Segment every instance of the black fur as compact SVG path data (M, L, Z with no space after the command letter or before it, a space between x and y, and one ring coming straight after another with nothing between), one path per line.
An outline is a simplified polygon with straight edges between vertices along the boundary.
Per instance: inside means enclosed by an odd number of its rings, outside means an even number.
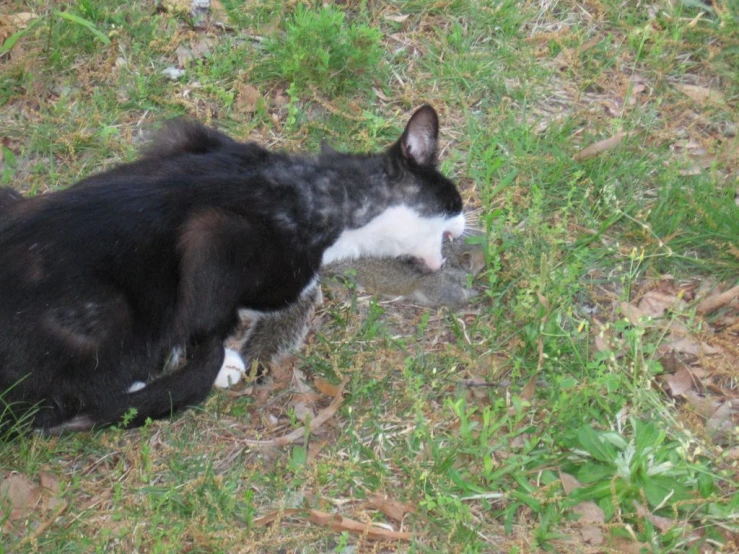
M189 121L170 124L141 159L84 180L66 190L26 199L0 188L0 408L5 426L33 411L33 426L51 432L119 423L126 413L135 408L131 427L204 401L223 362L223 339L235 328L239 307L268 312L292 305L319 270L323 253L346 228L359 228L387 207L403 201L427 213L458 214L462 203L455 186L435 170L432 159L421 160L398 143L381 155L324 154L317 159L268 152L256 144L235 142L225 135ZM159 376L168 353L184 344L191 357L182 369L171 375ZM126 392L134 381L150 382L144 389L130 394ZM428 117L429 106L416 112Z

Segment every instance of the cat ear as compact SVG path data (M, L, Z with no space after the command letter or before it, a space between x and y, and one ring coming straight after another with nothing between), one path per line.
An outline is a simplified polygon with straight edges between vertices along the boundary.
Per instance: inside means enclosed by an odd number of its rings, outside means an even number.
M435 111L430 105L426 104L417 110L410 119L400 139L400 146L403 157L421 166L434 165L436 161L438 130L438 117Z

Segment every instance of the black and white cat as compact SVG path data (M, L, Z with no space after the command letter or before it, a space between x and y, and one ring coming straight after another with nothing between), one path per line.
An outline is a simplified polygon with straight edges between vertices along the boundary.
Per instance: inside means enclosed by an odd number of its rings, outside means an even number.
M455 186L435 168L438 130L437 113L427 104L414 113L400 139L382 154L363 155L326 152L317 158L269 152L254 143L239 143L218 132L193 122L171 123L141 159L84 180L65 190L22 200L5 190L0 215L0 419L5 428L26 415L34 427L51 433L121 423L134 427L204 401L224 361L223 341L237 324L239 308L267 314L304 302L315 302L317 273L323 263L360 256L414 256L435 271L443 262L441 250L443 235L460 236L465 226L461 198ZM167 355L181 345L188 352L186 364L175 373L161 374ZM247 339L240 354L248 360L251 343Z

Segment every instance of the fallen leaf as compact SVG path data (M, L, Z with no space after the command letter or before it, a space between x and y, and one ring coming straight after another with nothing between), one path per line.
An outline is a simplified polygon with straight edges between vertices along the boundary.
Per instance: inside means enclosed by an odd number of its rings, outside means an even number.
M582 485L575 477L569 474L560 471L559 475L565 494L569 495L571 491L581 487Z
M396 521L401 522L406 514L414 512L415 508L411 504L387 499L387 497L376 494L368 499L371 505L388 517Z
M0 21L0 24L6 22L14 27L18 29L23 29L27 27L28 23L38 17L36 14L28 12L18 12L20 13L10 14L2 17L2 21Z
M676 373L668 376L665 380L669 387L671 396L675 397L680 396L692 388L695 383L695 379L691 373L687 368L682 368Z
M338 514L331 514L315 510L308 510L309 514L309 521L327 527L336 532L347 532L359 534L370 539L379 540L410 540L414 538L414 533L394 531L390 530L374 525L362 523L345 517Z
M536 375L533 375L529 380L520 394L520 398L530 403L533 399L535 395L536 387Z
M632 305L625 302L621 302L620 305L622 311L631 324L635 326L641 327L645 327L649 326L648 321L647 315L642 310L637 307Z
M298 402L293 405L293 410L296 418L304 423L309 420L313 420L315 416L314 412L311 408L307 406L305 402Z
M375 87L374 86L373 90L378 98L383 101L386 102L390 101L390 98L385 95L379 88Z
M54 494L58 494L60 489L59 482L55 475L53 473L46 471L40 471L39 476L41 487L45 489Z
M599 352L607 352L612 351L608 344L605 338L599 334L596 334L594 339L596 348Z
M23 518L37 507L41 499L41 494L40 487L23 475L18 473L11 473L0 482L0 513L9 507L10 511L10 519L15 520Z
M682 176L693 176L700 175L703 171L700 165L693 165L687 168L678 170L678 174Z
M573 512L580 515L579 522L582 523L605 523L605 516L603 510L598 505L591 501L587 501L578 504L572 507Z
M407 20L409 16L408 14L404 14L402 15L383 15L384 19L395 22L400 23L401 23Z
M645 543L637 542L621 537L614 537L611 544L613 548L612 552L617 552L621 554L640 554L646 551L647 553L650 549L650 546Z
M255 112L258 103L262 96L257 88L248 84L240 84L236 86L237 96L235 102L235 107L237 111L245 113L251 113Z
M314 432L337 412L343 402L343 393L348 382L348 376L342 383L339 392L329 406L323 410L314 418L310 421L309 428L310 432ZM269 440L262 440L244 439L245 444L263 447L283 447L289 444L305 437L306 427L301 427L288 434L278 438Z
M314 377L314 386L322 393L328 396L332 397L336 397L339 391L339 387L320 377Z
M604 538L601 530L599 527L592 525L585 525L580 529L580 533L584 542L589 545L598 546L604 543Z
M681 299L673 295L663 293L656 291L649 291L640 299L638 306L639 310L644 314L651 317L658 318L663 317L668 310L673 309L680 309L685 306Z
M322 449L327 445L327 441L312 440L309 445L306 460L308 464L312 464L316 460L318 455Z
M257 518L252 521L253 526L258 527L265 526L273 522L286 516L292 515L301 511L298 509L285 509L281 510L278 510Z
M730 432L733 427L732 417L731 419L732 411L732 404L730 401L726 401L716 410L706 423L706 429L713 435L720 433Z
M731 302L736 298L739 298L739 286L736 286L726 291L706 298L699 303L696 310L699 314L707 314L720 308Z
M706 419L710 419L720 407L721 403L710 398L700 396L699 394L694 391L690 390L685 392L685 396L691 406L695 409L698 414Z
M649 521L659 530L663 533L665 533L674 527L679 524L671 519L655 515L649 512L649 511L636 501L632 502L639 516L643 517Z
M647 89L646 85L639 83L634 83L631 88L628 100L628 104L632 106L636 104L638 95L643 92Z
M739 446L735 446L729 449L730 450L725 451L724 456L727 461L735 461L739 460Z
M722 106L726 104L723 96L721 93L710 88L696 85L682 84L678 84L674 87L700 105L712 104Z
M596 156L601 153L614 148L619 145L627 133L623 132L620 132L612 137L595 143L588 146L573 156L573 161L582 161Z
M691 337L676 337L671 334L670 336L670 340L666 345L675 351L696 356L720 354L724 351L719 347L712 346L705 342L700 343Z
M293 370L293 385L298 393L314 393L313 389L308 385L305 373L301 370L294 367Z

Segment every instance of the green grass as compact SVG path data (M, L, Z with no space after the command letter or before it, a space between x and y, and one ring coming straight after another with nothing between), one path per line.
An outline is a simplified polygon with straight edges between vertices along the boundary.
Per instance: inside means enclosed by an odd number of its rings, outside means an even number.
M739 208L735 205L739 100L739 10L731 1L626 3L622 2L352 2L337 4L221 1L223 28L191 29L187 13L153 9L151 2L70 2L63 11L54 2L11 2L6 13L33 12L38 17L0 61L1 180L28 194L42 194L133 156L145 132L164 119L188 114L234 134L289 150L316 150L322 138L340 150L377 150L395 140L412 108L430 101L442 116L442 168L457 180L483 231L487 267L477 281L479 299L462 312L433 311L370 300L357 291L328 289L320 325L297 361L309 384L316 375L336 384L348 376L347 396L340 410L315 433L282 449L250 446L245 440L281 436L301 425L290 383L258 385L250 396L215 393L202 408L139 430L47 438L30 435L0 445L0 473L19 472L38 484L43 473L55 475L62 504L41 504L22 518L0 510L0 552L144 551L149 552L353 552L376 548L409 552L627 551L674 552L736 551L737 541L736 418L727 433L714 436L699 408L665 394L662 380L674 373L660 353L670 339L661 326L636 326L626 319L621 302L636 302L662 275L673 274L676 283L713 280L736 286L739 273ZM415 539L382 543L310 522L310 509L415 533ZM736 342L736 331L718 326L716 317L701 317L691 302L668 316L705 340ZM171 82L161 72L177 62L177 49L199 46L208 37L208 51L185 62L183 78ZM371 504L374 493L414 506L400 524ZM577 151L620 132L628 133L618 146L583 161L572 159ZM682 84L711 88L721 100L702 103L679 91ZM576 522L584 502L594 502L605 522ZM601 530L603 543L586 543L588 524ZM243 100L247 84L261 95L253 106ZM735 395L736 369L720 385ZM294 508L268 525L261 516ZM581 488L565 489L566 474L578 479ZM315 412L331 402L323 395L313 402ZM702 359L705 372L718 371Z

